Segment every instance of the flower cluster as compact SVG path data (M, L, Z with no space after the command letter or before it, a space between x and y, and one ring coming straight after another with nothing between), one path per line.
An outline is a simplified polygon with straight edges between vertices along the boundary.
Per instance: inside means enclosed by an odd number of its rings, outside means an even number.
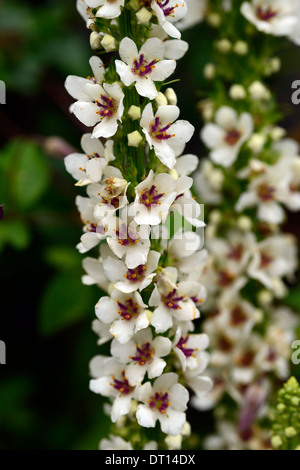
M79 195L75 201L85 228L77 247L82 254L93 250L97 257L87 256L82 263L86 272L82 280L86 285L96 284L108 294L101 297L95 308L96 318L92 327L99 337L98 344L109 343L110 355L98 355L90 363L90 390L111 399L107 410L115 427L109 439L102 440L101 449L154 448L141 428L154 428L159 421L165 440L157 438L160 445L179 449L183 438L190 432L185 413L189 398L189 389L198 397L212 386L211 378L202 375L208 363L208 338L206 334L196 332L193 320L200 317L200 308L206 297L206 290L200 280L206 261L206 252L201 249L202 240L196 229L203 227L200 206L193 197L191 191L193 180L189 175L197 168L197 156L182 153L195 130L189 122L180 119L175 92L164 82L174 72L177 60L187 49L187 43L181 40L177 22L184 19L189 1L177 0L128 1L122 0L77 0L78 9L92 32L90 41L95 53L90 59L91 75L86 78L68 76L65 87L74 100L69 110L91 131L82 137L82 153L73 153L65 158L67 171L75 178L77 186L86 187L87 197ZM105 52L111 54L103 62L98 55ZM177 226L183 218L185 227Z
M288 291L287 282L292 282L297 268L297 244L294 236L283 231L282 224L287 220L287 211L298 211L300 207L300 155L298 142L286 137L284 130L276 125L278 114L276 102L266 82L268 76L278 70L279 60L270 56L270 51L275 52L276 44L269 35L286 36L296 42L297 30L300 21L299 2L255 0L232 6L230 1L224 10L224 2L218 2L209 10L207 21L217 29L212 63L205 65L204 74L210 86L208 93L214 99L207 99L199 104L205 124L201 132L201 138L209 153L194 181L203 201L210 206L209 221L206 231L206 247L209 253L208 264L201 279L207 290L207 300L204 307L206 314L203 328L210 338L210 364L208 372L214 384L212 390L205 396L193 398L193 405L200 410L214 408L218 434L207 439L206 447L210 449L270 449L270 433L260 426L260 419L268 417L268 407L273 399L279 382L288 379L290 372L291 346L297 324L297 315L282 303ZM260 35L261 46L258 51L254 45ZM249 21L258 28L257 33L249 27ZM240 15L235 9L240 6Z
M278 397L276 409L273 412L272 421L273 421L271 442L274 449L287 450L300 450L299 441L300 427L299 423L300 387L295 377L291 377L278 392Z

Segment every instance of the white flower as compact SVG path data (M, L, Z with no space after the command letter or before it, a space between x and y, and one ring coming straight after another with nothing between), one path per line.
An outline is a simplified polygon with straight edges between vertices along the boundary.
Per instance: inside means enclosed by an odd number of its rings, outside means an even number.
M175 156L176 157L179 147L183 150L184 144L190 140L194 132L194 128L188 121L180 120L174 123L179 116L179 107L168 105L159 107L154 117L152 104L150 102L144 109L140 123L150 148L154 148L156 154L163 164L169 168L173 168L176 162Z
M114 289L110 297L101 297L95 307L95 312L99 320L109 325L110 334L114 336L121 344L127 343L131 339L134 334L143 329L148 327L149 321L146 310L147 306L143 301L141 295L137 292L130 294L125 294L115 289Z
M231 166L236 160L241 147L245 141L249 138L253 130L253 117L248 113L242 113L239 117L235 110L226 106L222 106L216 113L215 118L216 124L210 123L205 125L201 132L201 137L206 146L212 150L210 153L210 158L216 163L222 166L227 167Z
M166 361L160 358L169 354L172 346L171 341L166 337L156 336L153 340L151 330L152 329L148 328L141 331L134 336L134 338L125 344L120 344L117 340L113 340L111 347L111 354L124 364L128 364L125 369L126 376L128 379L130 385L137 385L142 382L147 371L148 379L159 377L162 373L166 365Z
M297 249L294 237L286 234L270 236L255 246L253 256L249 264L248 273L251 277L258 280L269 289L274 290L274 280L287 276L291 276L294 274L297 267Z
M124 94L119 84L115 83L111 84L105 83L101 85L79 77L69 76L66 81L65 86L70 95L77 100L71 107L70 110L85 126L94 127L91 137L98 138L102 137L107 138L112 136L116 133L118 126L118 121L120 121L123 114L124 108L123 102Z
M85 198L77 195L76 200L76 204L80 213L81 219L85 224L84 229L84 233L81 237L81 242L76 246L80 253L85 253L96 246L98 243L106 237L106 220L99 221L94 215L95 205L93 201L89 198Z
M200 367L200 364L205 370L207 363L207 356L203 354L204 350L208 347L209 343L209 337L205 334L194 334L190 335L180 328L178 328L176 332L175 338L173 342L174 346L174 350L180 362L181 367L183 372L184 372L188 369L192 370Z
M163 60L165 47L162 41L157 38L151 38L145 41L139 52L134 41L127 37L125 37L120 44L119 52L121 59L115 61L117 72L125 85L128 86L135 82L135 86L138 93L142 96L147 97L152 100L157 96L158 92L153 81L163 81L174 72L176 65L176 60Z
M284 139L274 145L274 150L280 152L280 157L276 164L276 168L278 168L278 172L283 174L285 177L281 183L279 194L280 201L291 211L298 211L300 208L300 168L299 145L294 139Z
M146 263L150 247L149 230L149 225L137 226L135 221L129 219L122 214L121 218L114 217L109 220L107 232L107 243L115 255L119 258L125 257L125 263L128 268L133 269L140 265L142 265Z
M169 373L161 376L155 381L153 386L148 382L141 386L139 392L139 400L145 403L138 406L136 415L139 425L149 428L155 426L157 420L160 422L161 428L164 433L174 436L180 434L186 421L186 417L184 411L186 410L189 397L188 391L180 384L178 384L178 376L174 373Z
M226 332L227 337L234 341L238 341L240 339L248 337L255 323L255 316L256 310L254 306L241 297L235 292L229 291L225 291L218 302L213 319L209 327L210 329L219 328ZM209 330L205 331L209 334Z
M94 217L103 223L106 219L115 214L118 209L121 209L128 204L128 200L126 194L129 183L123 178L121 172L116 168L107 165L103 172L105 179L98 184L90 184L87 189L87 192L90 198L92 204L94 204Z
M164 46L164 58L167 59L179 60L184 56L187 51L189 46L187 42L180 39L169 39L168 35L160 25L152 24L150 32L150 37L158 38L163 42Z
M86 23L87 28L90 28L93 23L93 19L91 18L89 13L88 8L84 0L76 0L76 6L77 10L83 19Z
M65 86L69 94L74 98L79 100L83 100L86 98L86 94L84 90L85 85L90 84L97 84L97 83L101 85L104 80L105 74L105 68L103 63L101 59L96 56L92 56L89 61L90 66L92 70L93 75L86 78L71 75L66 78Z
M259 31L277 36L288 36L292 34L299 19L297 16L297 0L252 0L252 2L244 2L241 7L241 13L245 16L247 20L254 24Z
M217 205L221 203L222 199L222 195L221 191L223 186L224 176L221 169L215 168L209 160L204 160L201 165L200 169L196 173L194 179L194 186L202 201L209 204Z
M245 269L248 264L254 246L256 241L254 234L252 232L244 233L235 230L231 230L226 233L226 238L214 238L207 243L208 249L213 255L217 269L221 273L225 271L232 274L233 277L243 274Z
M180 272L187 275L191 273L191 272L199 278L201 277L207 263L208 254L206 250L199 250L202 241L199 235L194 232L187 231L183 233L180 229L170 241L168 245L168 255L172 265L177 267ZM206 296L204 290L202 299L204 300Z
M283 202L286 197L289 183L289 174L287 165L277 165L269 166L264 164L262 171L258 176L251 181L246 191L240 195L235 207L237 211L242 211L246 208L254 206L258 206L257 216L259 220L270 223L278 224L284 221L285 213L279 202Z
M206 397L208 393L212 390L213 383L210 377L206 375L201 375L206 368L209 362L209 355L204 351L202 351L199 360L198 366L192 369L188 369L185 371L184 378L188 386L195 394L193 398L194 400L198 398Z
M182 19L186 15L187 11L187 6L185 0L152 0L151 6L153 10L157 17L159 23L164 30L169 36L179 39L181 35L177 28L172 24Z
M175 25L182 31L192 27L201 22L204 18L206 12L207 6L207 0L185 0L187 4L187 12L183 19Z
M114 256L107 244L100 244L100 255L98 259L90 257L84 258L82 265L87 274L82 276L82 280L83 284L87 285L91 285L96 284L104 291L108 291L110 283L104 272L103 266L103 262L108 256Z
M199 163L199 160L197 156L192 154L186 154L181 156L176 159L176 163L173 169L177 174L179 176L187 176L194 172L197 168Z
M138 388L130 385L125 374L124 365L120 363L113 358L104 358L100 361L98 361L99 356L93 359L97 362L94 365L92 360L90 365L93 376L98 378L90 380L90 390L103 396L110 397L114 399L111 411L111 419L114 423L124 415L128 415L131 405L132 399L137 399Z
M99 182L101 180L104 168L108 165L109 161L115 160L113 153L113 141L109 140L105 143L105 148L100 140L93 138L91 134L86 134L82 136L81 144L83 151L84 149L85 154L74 153L67 156L64 161L67 171L78 181L77 185L83 186L87 184Z
M148 286L152 281L153 278L156 274L160 253L150 250L146 264L140 265L133 269L128 269L126 265L123 261L109 257L104 260L103 265L104 271L109 280L115 285L115 288L125 293L131 293L137 290L142 290Z
M201 212L201 207L195 200L192 196L190 189L193 183L193 179L187 176L182 176L177 179L176 184L176 189L177 195L175 200L172 205L172 209L177 211L182 216L192 225L196 227L204 227L205 223L199 219Z
M178 285L167 292L165 288L163 290L156 286L153 291L149 300L149 305L157 307L154 311L151 320L151 325L154 326L157 333L161 333L166 331L173 326L173 318L179 322L182 321L189 321L200 317L200 311L196 308L195 303L191 298L195 296L198 300L197 295L200 289L202 295L202 286L195 282L191 281L181 281ZM176 270L176 268L165 268L165 272L169 269Z
M97 319L94 319L92 323L92 331L96 333L99 337L98 342L97 340L97 345L102 346L100 345L104 344L113 339L113 335L109 332L109 329L110 325L104 323Z
M85 0L86 5L87 5L92 8L96 8L98 9L96 15L96 17L106 18L111 19L120 16L121 12L121 7L124 7L124 1L126 0Z
M121 437L110 434L108 439L102 439L100 442L100 447L99 445L100 450L133 450L130 442L127 442L123 439Z
M155 176L151 169L146 179L139 184L135 189L136 197L132 209L135 222L140 225L157 225L164 222L169 212L170 207L177 195L175 181L169 174L161 173Z

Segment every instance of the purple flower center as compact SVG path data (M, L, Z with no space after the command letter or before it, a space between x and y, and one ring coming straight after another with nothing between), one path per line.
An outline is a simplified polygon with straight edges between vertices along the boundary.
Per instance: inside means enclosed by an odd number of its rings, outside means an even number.
M225 141L228 145L233 146L240 140L241 136L242 135L240 131L235 128L232 128L228 129L226 134L224 138Z
M154 138L159 141L167 140L175 136L175 134L168 134L167 131L170 127L172 125L172 121L167 125L163 127L160 127L161 125L160 121L158 116L155 116L155 121L150 123L150 130L149 132L152 138Z
M167 409L171 404L169 401L168 391L164 393L164 394L160 392L156 392L154 396L152 396L148 402L150 408L154 410L158 410L161 414L165 414L165 413Z
M184 299L184 296L177 296L177 291L178 290L174 289L167 295L166 296L162 296L162 300L166 307L175 310L180 310L183 308L178 303Z
M116 109L116 105L114 100L110 96L109 98L102 94L101 93L100 100L101 101L96 100L96 105L100 108L97 112L102 118L106 117L110 117L115 113Z
M233 281L235 277L234 276L231 272L226 270L223 270L218 273L218 282L220 286L225 287L231 284Z
M96 233L97 228L97 224L89 224L88 228L87 229L89 232Z
M89 160L91 160L95 158L101 158L101 156L96 152L92 153L94 154L87 154L88 161Z
M275 17L278 13L278 11L273 10L272 7L257 7L256 12L256 14L257 18L263 21L269 21Z
M275 198L275 188L265 183L263 184L262 184L258 187L257 192L258 196L262 201L267 202L273 201Z
M102 198L102 204L111 205L115 208L118 208L119 206L119 201L120 197L118 196L114 197L110 199L107 199L103 197Z
M203 303L203 299L195 296L192 296L191 299L195 304Z
M187 349L186 344L189 338L188 336L186 337L181 337L179 341L176 346L178 348L183 352L186 357L190 357L194 355L194 352L198 350L198 349L188 348Z
M239 244L232 246L227 255L227 258L233 260L238 261L241 259L243 252L243 246L240 242Z
M169 6L170 0L157 0L157 2L159 6L162 10L165 16L168 16L173 15L173 14L175 10L179 5L177 4L173 6Z
M130 231L125 223L122 223L118 230L116 232L117 237L119 238L118 243L124 246L133 245L135 245L138 241L139 240L136 234L129 233Z
M118 313L123 319L129 321L135 318L139 315L139 305L134 303L132 299L133 298L129 298L123 303L119 302L118 300L117 303L119 308Z
M148 208L149 208L153 205L161 205L160 199L166 194L164 193L159 193L156 188L156 184L153 184L150 189L148 189L141 191L140 199L140 203L144 205Z
M267 268L273 261L273 257L265 253L261 253L260 268Z
M124 277L130 281L134 282L138 282L143 280L145 277L146 266L144 265L140 265L133 269L128 269L127 274L124 275Z
M136 355L131 357L132 361L140 363L138 364L142 366L143 366L147 363L151 362L153 360L152 358L154 353L154 349L151 346L150 342L148 342L140 346L136 345Z
M145 77L145 76L150 74L155 67L157 60L156 58L150 62L149 63L145 60L144 55L145 54L141 54L138 60L135 57L133 64L132 73L133 73L140 76L141 77Z
M237 362L236 360L237 365L244 367L248 367L252 364L255 357L255 355L254 351L250 350L249 350L247 351L246 351L237 358Z
M229 353L231 352L233 348L233 344L228 338L224 336L220 336L219 340L218 341L218 347L221 351L225 353Z
M125 375L125 371L123 369L122 374L122 380L119 380L114 377L115 376L112 377L113 381L110 385L121 392L122 394L127 395L133 391L134 389L134 387L130 386L128 380Z
M246 313L244 311L240 306L237 306L231 310L231 316L230 320L232 325L237 326L238 326L244 323L247 319L248 318Z

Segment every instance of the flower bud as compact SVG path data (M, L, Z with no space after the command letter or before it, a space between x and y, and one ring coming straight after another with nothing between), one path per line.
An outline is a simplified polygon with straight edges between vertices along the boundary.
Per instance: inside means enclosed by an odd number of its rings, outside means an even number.
M213 210L210 215L210 221L212 224L216 224L216 225L220 223L221 222L222 216L221 212L218 210Z
M221 17L218 13L214 12L211 13L207 15L207 21L210 25L211 26L217 28L221 25Z
M102 45L106 52L110 52L116 50L116 42L114 38L110 35L106 34L103 38L101 42Z
M141 5L140 6L140 1L138 0L130 0L128 4L129 4L130 8L135 11L138 11L139 10Z
M236 100L240 100L245 99L247 95L246 92L245 88L241 85L235 84L236 85L232 85L229 91L229 95L231 99Z
M147 8L143 7L136 13L136 16L139 24L144 25L148 25L149 22L152 16L152 14Z
M99 34L95 31L93 31L90 35L90 45L93 50L96 50L101 48L101 38Z
M247 216L240 216L237 220L237 225L239 229L245 232L250 231L252 228L252 220Z
M285 434L287 438L292 438L296 436L297 434L297 433L294 427L290 426L285 429Z
M234 44L233 49L233 51L238 55L243 56L247 55L249 50L248 45L245 41L238 41Z
M155 99L155 101L158 107L160 106L164 106L168 104L167 98L165 96L162 92L159 92Z
M140 133L137 130L127 135L128 141L128 146L131 147L138 147L142 141L143 139L143 138Z
M167 99L169 105L177 105L177 96L173 88L167 88L165 92L165 96Z
M179 450L181 449L182 441L182 437L181 435L175 436L167 435L167 436L165 439L165 443L167 444L168 450Z
M141 118L141 108L133 105L129 108L128 113L129 117L133 120L137 120Z
M274 448L277 449L281 447L283 443L281 438L279 437L281 436L276 435L271 438L271 443Z
M231 50L232 45L230 41L228 39L224 38L224 39L219 40L216 45L219 52L226 54L227 53Z
M277 126L270 131L270 136L273 141L278 141L282 139L286 134L286 130L281 127Z
M252 135L247 144L248 148L255 154L259 154L263 149L266 141L266 137L264 135L256 133Z
M209 63L205 65L203 72L204 77L208 80L211 80L215 78L216 72L216 68L214 64L210 63Z
M262 289L258 294L258 302L262 305L264 306L268 306L273 300L273 296L271 292L265 289Z
M264 84L259 81L255 81L249 86L248 90L250 94L251 99L255 101L264 100L270 99L270 93L268 89L266 88Z

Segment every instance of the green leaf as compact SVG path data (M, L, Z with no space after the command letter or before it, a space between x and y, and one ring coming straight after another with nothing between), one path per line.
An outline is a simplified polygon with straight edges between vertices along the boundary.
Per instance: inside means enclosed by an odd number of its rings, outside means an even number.
M93 305L90 292L88 288L82 284L80 278L76 275L63 273L53 278L47 286L42 299L40 311L40 330L42 334L47 335L53 334L73 325L88 316L92 316L92 312L91 305Z
M299 312L300 300L300 287L293 289L289 292L289 293L287 297L285 299L285 303L297 312Z
M0 221L0 250L7 244L11 245L14 249L23 250L27 248L29 244L30 240L30 233L26 225L21 221L16 220L14 221L7 221L4 219Z
M34 144L26 142L21 142L15 151L12 184L13 197L19 208L25 210L33 206L43 194L47 187L49 179L48 170L45 158L39 148Z
M47 247L45 254L45 259L48 264L61 271L76 270L80 271L82 260L80 255L73 247L67 246L59 246L55 245L57 246Z

